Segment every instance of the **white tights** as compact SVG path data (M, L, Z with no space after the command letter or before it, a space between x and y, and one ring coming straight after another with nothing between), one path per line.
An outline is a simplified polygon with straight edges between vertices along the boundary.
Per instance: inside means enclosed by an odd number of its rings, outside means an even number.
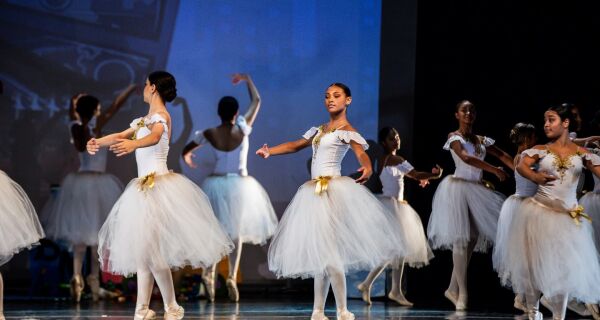
M149 306L155 279L160 290L163 300L165 310L174 309L178 307L176 300L172 276L170 268L166 264L156 267L150 268L146 266L142 266L138 267L137 274L138 291L136 305L136 309L140 309Z
M394 260L394 267L392 271L392 285L390 293L395 296L403 295L401 288L402 288L402 279L404 267L404 259ZM389 263L385 263L371 271L363 282L366 287L371 287L373 283L391 262L387 262Z
M235 247L233 251L229 256L228 260L229 264L229 272L228 277L237 282L237 276L240 264L243 243L241 239L238 239ZM214 280L217 264L215 264L210 267L203 269L203 277L207 277Z
M548 299L551 305L553 316L552 320L561 320L565 319L566 310L568 301L567 295L560 294L549 298ZM529 317L531 319L536 319L532 317L539 309L539 302L541 294L540 292L534 289L530 289L525 295Z
M314 282L314 305L313 310L317 310L321 311L324 310L326 300L329 290L331 284L336 302L337 310L342 311L347 309L346 296L346 286L345 271L331 266L326 268L326 273L315 277Z
M83 261L84 261L87 248L86 244L78 244L74 245L73 252L73 268L74 276L82 276ZM96 277L98 277L100 269L99 265L99 261L98 250L97 246L91 246L92 257L91 259L90 274Z
M3 314L3 280L1 272L0 274L0 316L4 315Z

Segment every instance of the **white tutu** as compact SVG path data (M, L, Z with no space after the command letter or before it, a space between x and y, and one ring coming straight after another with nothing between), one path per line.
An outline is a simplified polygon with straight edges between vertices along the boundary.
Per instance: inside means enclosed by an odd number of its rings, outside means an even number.
M190 265L194 267L204 267L213 265L232 250L233 244L215 217L208 199L198 186L180 174L168 173L155 176L153 188L140 186L144 178L136 178L131 181L111 211L99 234L99 253L103 270L118 274L128 275L136 272L138 266L146 266L150 268L179 267Z
M64 179L57 197L48 204L40 217L48 238L55 240L65 240L72 244L84 244L90 246L98 244L98 233L113 206L123 191L123 186L119 179L110 174L97 172L79 172L71 173Z
M497 234L495 244L493 251L493 265L495 270L500 274L504 273L502 261L506 261L510 250L509 244L510 240L511 225L514 213L526 198L517 195L513 195L506 199L502 206L498 223Z
M472 237L471 232L473 228L478 234L475 251L484 252L495 242L499 214L503 203L506 198L503 194L486 188L483 184L448 176L439 185L433 197L432 210L427 231L430 243L433 249L452 249L455 244L465 248Z
M404 240L403 244L405 251L405 255L399 258L404 258L404 262L413 267L419 267L428 264L433 257L433 254L428 244L424 229L420 218L418 214L407 202L403 202L391 197L379 196L378 198L388 210L388 214L392 217L394 221L400 228L399 232Z
M502 270L500 274L503 284L512 286L515 293L526 293L530 285L549 297L565 293L569 298L587 302L594 303L600 300L600 268L599 257L593 239L591 224L583 218L578 226L566 211L558 212L532 198L526 198L514 213L506 238L506 253L497 269Z
M592 221L592 225L594 232L594 236L596 247L600 249L600 193L592 192L587 192L579 201L580 205L584 207L586 213L591 217Z
M218 219L225 230L233 240L241 239L244 243L248 242L254 244L265 244L268 239L273 235L277 226L277 218L268 195L261 185L252 176L227 175L222 176L210 176L202 183L202 189L206 194Z
M334 177L329 181L328 189L319 195L315 191L316 182L312 180L302 185L287 208L270 245L268 256L269 260L269 269L279 277L312 277L325 274L328 266L335 267L346 271L360 269L369 270L404 254L403 241L395 226L390 224L385 207L366 188L347 177Z
M22 188L2 171L0 169L0 265L6 263L11 257L22 249L30 247L35 244L44 237L44 233L32 204Z

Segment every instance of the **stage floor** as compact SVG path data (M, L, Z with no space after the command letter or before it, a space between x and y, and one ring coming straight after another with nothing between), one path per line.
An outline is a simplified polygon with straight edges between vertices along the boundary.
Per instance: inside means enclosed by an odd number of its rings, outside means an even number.
M186 313L185 319L235 320L240 319L282 319L289 320L310 318L312 303L305 300L300 302L288 301L284 302L276 301L257 300L234 303L219 301L211 304L202 299L201 301L183 303ZM68 302L36 301L26 302L25 301L5 301L5 315L7 319L133 319L134 303L98 302L100 303L83 302L78 306ZM349 309L356 315L356 319L382 319L405 320L416 319L420 320L429 319L526 319L526 317L513 314L476 311L458 313L447 310L438 310L400 307L392 303L376 302L370 307L358 300L349 300ZM328 302L326 313L331 320L335 320L335 309L334 304ZM162 319L162 303L158 301L153 301L152 307L159 315L158 319Z

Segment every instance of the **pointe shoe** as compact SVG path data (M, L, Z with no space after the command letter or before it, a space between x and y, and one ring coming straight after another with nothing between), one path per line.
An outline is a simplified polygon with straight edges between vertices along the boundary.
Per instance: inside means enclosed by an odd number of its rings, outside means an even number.
M165 320L178 320L183 319L184 315L184 309L180 306L176 306L178 307L172 307L166 310L164 317Z
M89 287L92 294L92 299L95 303L96 302L100 299L100 282L97 276L93 275L88 275L86 279L86 281Z
M74 300L78 303L80 302L81 298L85 285L83 281L83 279L81 275L74 275L70 283L70 293L73 299Z
M337 309L337 320L354 320L355 318L354 314L350 312L346 309Z
M361 283L357 285L357 289L361 292L362 296L362 299L366 304L371 305L372 303L370 295L371 286L367 286L363 283Z
M540 312L536 310L532 310L528 312L528 320L543 320L543 314Z
M600 312L599 308L597 304L586 304L586 307L590 313L594 320L600 320Z
M313 310L313 312L311 316L311 320L330 320L325 316L324 311L325 310Z
M526 305L525 305L521 295L516 295L515 297L513 306L517 309L522 311L525 313L527 313L527 309Z
M447 289L444 293L445 297L452 302L455 306L456 310L459 310L457 306L458 304L458 298L455 293L452 292L448 290Z
M572 311L580 315L581 316L591 316L592 314L585 304L578 302L574 300L572 300L568 302L567 308Z
M400 305L403 306L412 307L413 305L413 303L407 300L401 292L399 295L397 295L392 292L391 291L388 295L388 298L393 301L394 301Z
M466 296L463 297L459 296L457 303L455 306L456 310L459 311L463 311L467 310L467 302L468 300Z
M156 313L152 310L146 305L147 306L142 306L141 308L136 310L134 317L134 320L155 320L156 318Z
M215 298L215 290L214 277L208 276L202 276L202 279L204 283L207 293L208 298L210 302L214 302Z
M239 292L237 286L237 284L235 280L231 278L228 278L226 282L226 287L227 285L229 299L234 302L238 302L239 300Z

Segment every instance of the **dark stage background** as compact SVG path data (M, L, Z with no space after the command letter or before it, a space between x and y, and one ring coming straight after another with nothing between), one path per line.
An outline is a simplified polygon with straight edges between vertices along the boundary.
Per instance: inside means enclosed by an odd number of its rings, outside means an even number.
M600 82L600 51L596 43L600 36L600 23L591 4L563 2L559 4L507 1L338 1L331 4L297 0L285 2L262 2L267 11L247 7L237 8L229 1L211 11L211 5L220 2L153 1L108 1L122 6L132 14L126 18L100 15L93 23L79 21L81 30L76 43L63 40L68 24L64 14L60 17L44 4L60 5L61 1L1 1L0 74L8 92L14 89L27 103L5 94L1 97L0 167L26 188L40 210L47 195L49 182L58 181L76 165L74 157L63 157L69 147L64 117L64 98L80 88L93 87L104 100L132 81L140 83L147 72L155 68L179 68L183 75L182 87L191 109L195 130L215 123L214 105L221 95L235 93L245 102L245 90L230 87L222 73L248 70L261 76L256 80L265 104L258 124L263 126L253 139L253 146L299 136L309 126L327 119L320 106L321 92L330 81L348 81L356 98L350 113L367 138L375 139L377 126L392 125L398 128L403 140L401 153L418 169L428 170L435 164L441 164L449 175L453 170L450 153L441 149L448 133L457 129L453 108L461 99L470 99L478 108L476 132L496 139L498 146L514 155L515 149L508 141L508 134L515 122L531 122L541 129L543 112L549 105L567 102L580 106L584 122L583 135L595 133L587 124L598 107ZM416 270L406 268L408 298L421 306L451 306L443 297L451 272L451 254L438 251L430 266ZM263 165L251 157L250 170L273 193L279 215L296 188L307 176L304 171L308 152ZM470 305L475 307L510 308L513 296L509 290L502 288L492 268L490 254L474 254L469 270ZM414 182L408 182L407 198L427 225L436 181L426 189L419 189ZM19 268L27 263L23 257L9 264L12 280L6 276L6 282L16 288L29 280ZM140 111L141 101L137 97L110 126L122 127ZM173 108L182 142L193 132L183 110ZM130 179L136 165L130 159L120 164L108 163L124 181ZM245 269L252 283L271 284L272 278L254 265ZM212 66L221 73L200 79L202 70L194 69L196 50L205 60L202 66ZM485 175L502 192L509 196L514 190L514 179L500 183L493 177ZM195 37L208 41L209 49L198 43L171 53L168 46L180 46ZM232 44L213 52L210 46L220 46L229 36L244 42L237 53ZM220 23L214 34L204 33L214 20L240 18L240 24ZM286 283L311 295L312 280ZM207 10L214 13L194 26L193 10ZM272 168L284 168L281 174L290 181L282 188L277 185L282 179L269 174ZM262 23L270 19L293 22L280 29ZM139 12L144 16L144 26L152 16L151 28L120 28L139 25ZM32 94L26 87L10 85L13 78L39 90ZM92 72L102 59L116 62L97 72ZM255 249L251 255L264 264L264 249ZM236 28L257 23L259 27L240 34ZM245 56L239 63L222 56L226 53ZM28 11L27 21L20 21L15 12ZM96 34L94 38L86 38L87 31ZM176 159L170 162L176 167L182 165ZM258 66L253 66L254 59L262 59ZM247 39L262 39L259 45ZM32 100L36 96L44 96L46 100ZM182 102L178 105L186 110L188 106ZM176 19L181 10L184 18ZM57 135L47 135L49 129Z

